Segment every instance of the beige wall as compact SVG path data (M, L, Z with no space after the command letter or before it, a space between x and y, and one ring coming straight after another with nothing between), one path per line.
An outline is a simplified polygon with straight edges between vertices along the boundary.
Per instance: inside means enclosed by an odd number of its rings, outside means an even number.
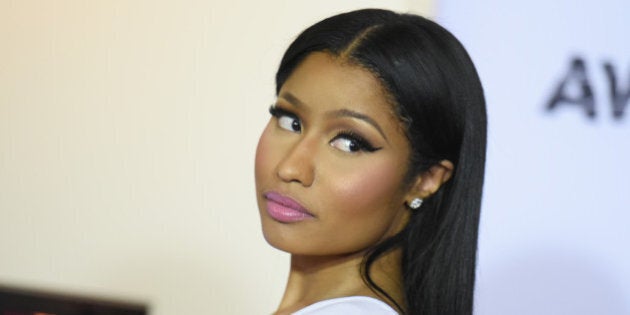
M147 302L154 315L181 314L263 314L272 312L282 293L288 262L287 256L269 247L261 237L253 185L253 158L258 135L268 118L267 107L273 100L273 74L284 49L297 32L313 22L331 14L360 7L383 7L401 11L431 12L431 1L336 1L153 1L70 1L0 0L0 284Z

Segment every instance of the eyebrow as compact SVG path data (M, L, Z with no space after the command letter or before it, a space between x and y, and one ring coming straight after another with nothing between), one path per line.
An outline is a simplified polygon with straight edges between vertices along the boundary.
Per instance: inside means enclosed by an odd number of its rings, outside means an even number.
M283 98L296 107L300 107L304 106L304 103L294 95L292 93L288 92L283 92L283 93L279 95L279 96Z
M379 124L375 120L369 116L365 114L354 111L349 109L343 108L344 109L335 110L327 112L325 116L329 116L337 118L342 118L347 117L361 120L366 122L374 127L381 135L387 141L389 141ZM282 92L279 96L283 98L296 107L303 107L305 104L298 98L290 92Z
M357 119L362 120L373 126L384 138L387 142L388 140L382 129L378 123L368 115L364 114L348 109L342 109L331 111L326 114L327 116L331 116L339 118L348 117Z

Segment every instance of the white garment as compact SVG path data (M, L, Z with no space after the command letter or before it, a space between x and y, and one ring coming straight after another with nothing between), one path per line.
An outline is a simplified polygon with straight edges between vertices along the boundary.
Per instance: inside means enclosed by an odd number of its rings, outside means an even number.
M377 299L365 296L350 296L325 300L312 304L292 314L293 315L374 315L398 315L398 313L387 304Z

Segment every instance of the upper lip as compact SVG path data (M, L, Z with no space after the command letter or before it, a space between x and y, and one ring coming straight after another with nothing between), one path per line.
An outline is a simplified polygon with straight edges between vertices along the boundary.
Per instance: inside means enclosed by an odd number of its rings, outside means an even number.
M264 193L264 197L269 200L284 206L306 214L312 215L307 209L298 202L290 197L274 191L269 191L271 192Z

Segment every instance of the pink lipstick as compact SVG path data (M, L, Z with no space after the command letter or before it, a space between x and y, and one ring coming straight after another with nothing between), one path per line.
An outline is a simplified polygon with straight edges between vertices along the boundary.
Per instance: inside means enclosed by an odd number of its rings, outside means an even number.
M296 201L288 197L275 192L269 192L264 194L267 201L267 211L270 216L277 221L284 223L289 223L298 222L310 218L314 217L310 212Z

